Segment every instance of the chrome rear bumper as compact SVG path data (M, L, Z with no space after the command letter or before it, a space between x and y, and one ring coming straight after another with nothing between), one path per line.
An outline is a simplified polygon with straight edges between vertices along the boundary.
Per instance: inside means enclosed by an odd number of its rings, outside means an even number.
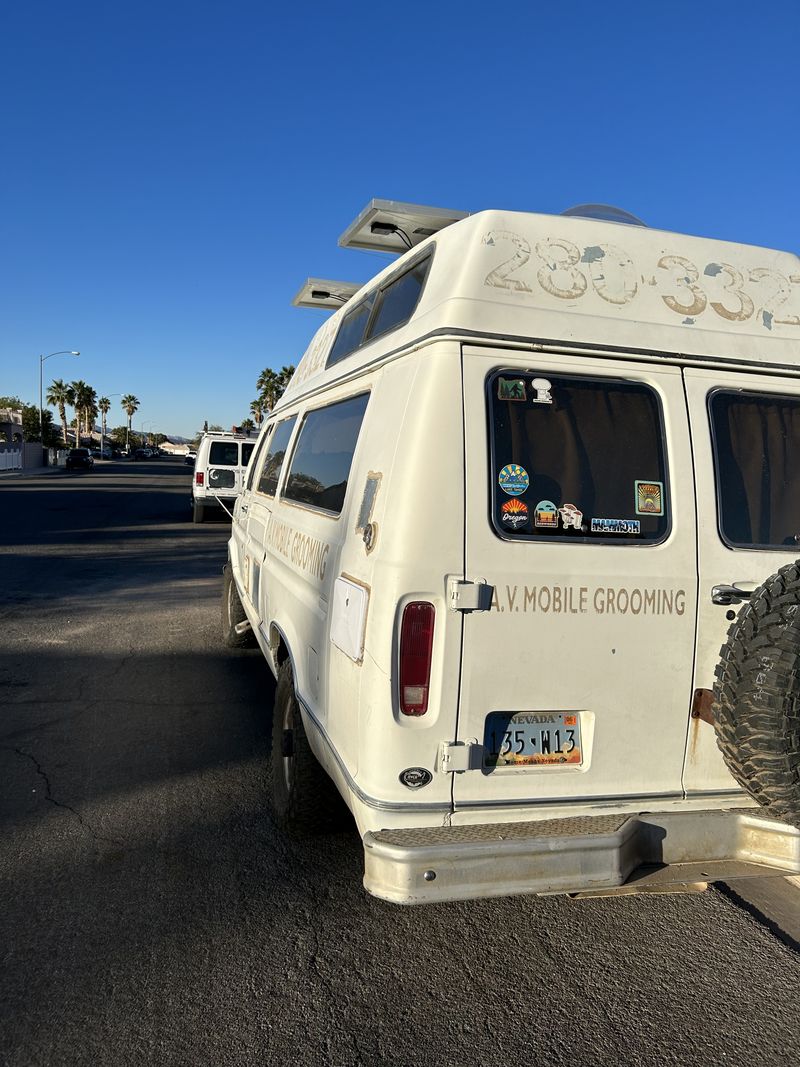
M365 860L364 887L373 895L396 903L409 904L520 894L576 893L608 890L622 887L642 889L760 875L800 874L800 830L761 814L758 809L723 810L593 816L524 823L390 830L367 833L364 838Z

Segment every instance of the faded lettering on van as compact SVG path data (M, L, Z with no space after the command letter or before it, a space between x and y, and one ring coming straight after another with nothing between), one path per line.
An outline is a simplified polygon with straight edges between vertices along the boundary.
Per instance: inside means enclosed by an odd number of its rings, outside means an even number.
M483 237L483 245L498 246L497 259L483 280L486 287L513 291L524 297L539 289L556 298L578 306L597 297L602 302L619 307L646 299L647 290L654 289L667 309L680 317L683 324L691 325L715 315L729 322L751 322L771 332L775 326L800 327L800 275L783 275L771 265L754 263L694 262L674 249L653 260L637 265L625 249L612 243L581 247L562 236L543 237L533 248L522 235L509 231L491 231Z
M270 521L267 533L267 543L272 549L292 563L295 567L322 581L325 576L330 545L312 536L296 530L273 517Z
M565 585L505 585L504 587L494 586L491 609L503 613L578 615L586 614L607 615L661 616L668 615L683 616L686 610L686 589L668 589L660 587L626 587L600 586L596 587Z

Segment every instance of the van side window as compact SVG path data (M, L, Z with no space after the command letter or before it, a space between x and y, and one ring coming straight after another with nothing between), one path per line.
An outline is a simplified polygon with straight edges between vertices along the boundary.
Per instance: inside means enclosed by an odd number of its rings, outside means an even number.
M429 255L402 274L380 291L375 312L368 330L368 339L379 336L407 322L411 317L419 299L432 257Z
M754 394L721 391L713 392L709 400L717 488L719 528L722 539L731 547L750 548L787 548L796 550L800 536L800 399L772 394Z
M599 541L614 544L662 541L669 529L669 501L662 420L659 398L649 386L620 379L600 379L522 372L515 369L492 374L488 381L491 428L491 519L496 531L506 538Z
M242 443L241 448L241 466L247 466L249 462L255 447L255 443Z
M217 441L211 443L209 453L209 464L217 466L230 466L235 467L239 465L239 442L235 441Z
M379 289L370 293L355 307L343 317L336 339L329 354L326 365L331 366L347 356L363 344L404 324L410 319L416 307L429 270L433 255L432 249L400 274L391 278Z
M352 461L369 394L363 394L358 396L309 413L303 422L291 463L283 495L285 499L312 506L337 515L342 511Z
M296 421L296 416L278 423L266 451L263 465L258 485L258 491L270 496L275 495L287 449Z
M369 295L355 307L345 314L328 358L327 365L329 366L341 360L361 345L372 310L375 298L374 292Z
M251 490L256 479L257 474L265 448L268 444L273 428L269 427L261 439L257 444L257 451L248 468L246 486L247 490Z

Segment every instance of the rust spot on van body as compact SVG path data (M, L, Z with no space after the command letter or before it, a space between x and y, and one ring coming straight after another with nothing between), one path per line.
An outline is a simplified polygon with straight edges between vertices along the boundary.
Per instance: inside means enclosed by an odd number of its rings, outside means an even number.
M709 689L696 689L694 692L691 711L691 715L692 719L699 719L713 726L714 724L714 719L712 711L713 697L713 692Z

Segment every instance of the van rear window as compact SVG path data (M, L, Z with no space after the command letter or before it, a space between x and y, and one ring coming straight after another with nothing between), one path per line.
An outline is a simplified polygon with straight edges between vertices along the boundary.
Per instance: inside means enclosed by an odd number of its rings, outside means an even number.
M796 550L800 539L800 399L776 395L718 391L711 395L709 406L714 446L720 534L728 545L744 548L782 548Z
M369 395L364 394L309 413L306 417L300 431L283 494L286 499L338 514L342 511L352 461Z
M239 443L235 441L218 441L211 443L209 453L209 464L216 466L230 466L235 467L239 465Z
M619 379L598 379L506 370L493 374L488 381L491 434L491 520L498 533L508 538L604 541L610 543L653 542L665 538L669 527L669 506L661 412L658 397L648 386Z

